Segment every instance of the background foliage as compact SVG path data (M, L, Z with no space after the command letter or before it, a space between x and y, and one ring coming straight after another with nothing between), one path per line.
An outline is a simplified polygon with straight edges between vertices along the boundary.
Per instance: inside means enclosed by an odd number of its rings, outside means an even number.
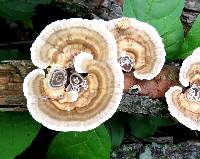
M96 129L85 132L79 132L59 133L55 138L50 146L48 153L48 159L53 159L57 158L62 159L70 158L75 159L102 159L106 159L110 157L111 148L110 137L106 129L103 125L102 125L97 128Z
M180 18L184 5L184 0L172 0L174 1L166 0L157 1L151 0L125 0L124 6L124 10L123 14L124 16L133 17L137 18L137 19L148 23L154 26L160 34L163 39L163 40L167 54L167 59L172 60L178 53L181 47L183 40L184 35L183 31L183 27L181 23Z
M32 22L31 19L32 15L33 17L34 12L34 8L39 4L48 4L52 1L50 0L0 0L1 5L0 8L0 13L1 17L2 17L9 20L14 21L20 21L27 25L31 27Z
M20 153L27 147L31 144L33 138L35 137L39 130L40 126L40 124L35 121L34 121L28 112L1 112L0 115L0 158L3 159L13 159L16 155Z

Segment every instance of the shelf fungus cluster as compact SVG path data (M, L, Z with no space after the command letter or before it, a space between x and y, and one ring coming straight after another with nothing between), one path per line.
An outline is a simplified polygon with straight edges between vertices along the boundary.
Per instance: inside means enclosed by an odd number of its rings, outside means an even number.
M200 131L200 57L199 59L200 53L200 48L197 48L192 54L185 59L180 70L179 79L181 83L185 88L183 90L182 88L178 86L172 87L166 92L166 98L168 105L169 110L172 115L173 116L180 122L192 130L196 130Z
M164 64L166 54L162 40L155 28L148 24L137 20L133 18L128 18L125 17L117 19L111 20L106 23L107 27L113 34L116 40L117 46L118 56L118 60L122 68L126 72L130 72L132 69L134 72L134 76L139 79L145 79L150 80L157 76L160 72Z
M92 21L75 18L72 19L56 21L47 26L36 39L31 48L31 57L33 64L37 66L38 68L29 73L24 80L23 88L24 94L27 99L27 107L34 119L50 129L61 131L85 131L96 127L111 117L116 111L121 100L122 96L124 81L123 73L121 68L117 61L117 51L116 42L113 35L104 25L100 26Z
M27 107L34 119L51 129L59 131L85 131L96 127L111 117L116 111L121 99L124 85L124 76L122 70L126 72L134 71L135 78L152 80L160 72L165 60L165 52L161 37L153 27L147 24L132 18L123 18L112 20L107 22L102 20L90 20L75 18L57 21L47 26L36 39L31 48L31 58L34 65L39 68L28 74L24 81L23 88L24 94L27 99Z

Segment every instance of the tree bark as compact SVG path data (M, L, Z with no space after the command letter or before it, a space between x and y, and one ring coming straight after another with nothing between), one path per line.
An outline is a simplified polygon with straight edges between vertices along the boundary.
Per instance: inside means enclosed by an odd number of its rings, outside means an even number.
M32 61L6 61L0 63L0 110L3 111L22 111L26 110L26 100L24 96L23 97L23 92L22 88L23 80L28 73L35 68L31 62Z
M183 142L176 144L171 143L173 140L173 138L169 137L168 138L164 137L160 138L155 138L156 141L151 143L145 143L137 141L134 142L130 144L124 144L118 149L112 153L111 158L114 159L120 159L124 158L129 159L134 159L138 158L143 159L196 159L200 158L200 145L199 141L191 141ZM165 141L162 143L155 143L158 141L156 140L160 140Z
M200 11L200 0L186 0L185 2L185 6L183 10L182 16L181 17L181 21L182 19L183 23L191 27L191 26L195 20L198 15L199 15Z

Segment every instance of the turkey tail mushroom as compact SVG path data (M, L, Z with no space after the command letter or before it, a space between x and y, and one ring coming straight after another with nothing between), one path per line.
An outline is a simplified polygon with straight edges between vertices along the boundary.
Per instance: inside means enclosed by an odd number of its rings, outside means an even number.
M118 63L111 62L106 63L94 60L92 60L88 63L88 74L87 78L88 84L88 89L80 93L76 101L66 101L62 100L71 92L65 92L60 88L57 90L53 89L46 84L46 80L44 74L41 70L31 72L31 79L30 74L25 79L24 88L28 88L28 93L24 93L27 99L27 106L30 112L34 119L41 123L45 126L51 129L59 131L84 131L95 128L108 119L115 113L117 109L122 97L123 87L123 74L121 68ZM63 94L61 98L59 94ZM77 95L73 95L72 99Z
M185 59L182 65L180 70L179 79L181 83L185 88L184 92L182 88L178 86L172 87L167 91L165 95L169 110L172 115L173 116L180 122L192 130L196 130L200 131L200 58L199 60L200 52L200 48L197 48L192 54Z
M108 60L117 60L116 50L117 50L116 46L116 42L111 32L104 26L89 20L76 18L72 18L67 20L59 20L52 23L45 27L45 28L41 33L36 39L31 48L31 58L34 65L42 69L46 69L50 65L53 63L56 63L61 65L70 66L74 57L75 56L82 52L86 52L92 54L95 60L105 61Z
M130 67L133 67L135 77L139 79L145 79L150 80L157 76L161 70L164 64L166 54L162 40L155 28L147 23L141 22L133 18L118 18L120 19L115 19L107 22L107 26L108 28L113 34L116 40L118 49L118 57L122 67L126 72L130 72ZM126 66L129 65L128 67Z
M80 19L70 19L53 22L45 28L33 44L31 50L31 57L34 64L40 68L33 71L25 78L23 86L24 94L27 99L27 106L30 113L34 119L50 129L58 131L85 131L95 128L108 119L115 113L121 100L124 83L124 78L122 70L117 60L117 48L115 39L111 32L104 25L100 26L99 23L92 21ZM47 69L46 74L42 69Z

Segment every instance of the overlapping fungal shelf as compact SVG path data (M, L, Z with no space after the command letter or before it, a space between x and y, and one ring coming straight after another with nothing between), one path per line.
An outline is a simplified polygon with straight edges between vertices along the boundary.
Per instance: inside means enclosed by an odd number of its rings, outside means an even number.
M39 69L34 70L25 78L23 88L24 94L27 99L27 107L34 119L51 129L59 131L85 131L96 127L111 117L117 109L121 99L123 90L124 80L122 70L117 61L117 49L114 37L110 31L104 26L99 26L91 21L90 20L76 19L63 20L54 22L45 28L38 37L32 46L31 51L31 57L33 62Z
M32 116L48 128L60 131L82 131L91 129L96 127L111 117L117 109L121 101L124 84L124 76L122 70L126 72L134 71L134 76L139 79L151 79L158 75L164 64L166 54L164 48L161 37L153 27L147 24L132 18L123 18L112 20L108 22L101 20L90 20L75 18L57 21L47 26L36 39L31 48L31 57L33 64L40 68L30 73L24 80L23 90L27 100L27 106Z
M168 105L170 113L180 122L189 128L193 130L199 130L200 132L200 58L199 60L200 52L200 48L197 48L192 54L185 59L180 70L179 79L182 85L187 88L182 89L182 88L178 86L172 87L166 92L166 98Z
M133 62L134 76L139 79L145 79L150 80L157 76L160 72L164 64L166 54L162 40L155 28L147 23L141 22L133 18L118 18L120 19L115 19L107 22L107 26L108 28L113 34L116 40L118 51L118 58L120 58L129 55Z
M59 65L64 65L69 68L72 62L71 59L75 56L80 52L84 52L91 53L96 60L104 61L109 60L113 60L113 61L117 58L116 51L116 43L114 38L108 30L104 26L100 26L88 20L83 20L76 18L72 18L72 19L56 21L45 27L45 28L37 38L33 44L31 48L31 57L33 64L40 68L46 68L52 63L61 64ZM62 59L68 59L68 61L64 60Z

